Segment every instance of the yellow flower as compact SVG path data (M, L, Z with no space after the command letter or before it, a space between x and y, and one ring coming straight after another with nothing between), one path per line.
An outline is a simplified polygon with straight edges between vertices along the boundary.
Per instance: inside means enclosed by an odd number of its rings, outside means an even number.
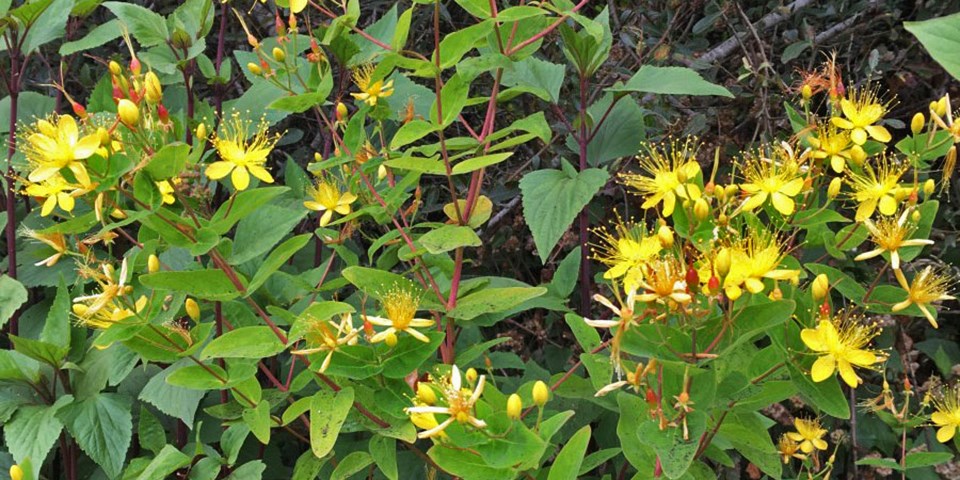
M788 464L791 458L795 458L803 460L807 458L807 456L800 452L800 445L787 434L785 434L780 437L778 444L778 450L782 458L784 464Z
M914 277L909 285L900 269L895 271L899 283L908 293L907 299L894 305L891 310L896 312L907 308L911 305L916 305L922 312L934 328L938 328L938 323L930 311L932 302L951 300L956 300L950 291L955 282L954 278L946 269L941 267L927 266Z
M43 265L49 267L54 266L64 254L68 252L65 236L61 233L40 233L28 228L22 228L21 235L38 241L48 246L54 250L54 254L34 264L36 266Z
M886 358L878 352L867 348L870 341L881 332L875 324L860 323L861 317L841 312L831 318L822 318L815 329L802 329L801 338L808 348L820 356L811 367L811 377L814 382L821 382L832 376L838 370L841 377L850 387L856 387L863 381L855 372L854 367L871 368Z
M353 75L354 82L362 92L358 93L350 93L353 97L368 104L370 106L376 106L379 99L388 97L393 94L393 81L391 80L386 82L379 80L371 83L371 77L374 72L374 67L368 63L354 70Z
M584 322L591 327L611 329L618 326L610 342L611 360L619 377L622 373L620 355L620 343L623 335L629 328L630 324L636 320L634 308L636 297L636 288L627 289L625 297L621 295L616 283L614 283L614 295L620 306L616 306L607 298L597 293L591 298L610 310L616 318L608 320L584 318Z
M742 206L744 210L751 211L763 205L769 198L775 209L783 215L791 215L795 210L795 202L793 198L803 190L804 180L800 175L798 162L793 158L792 149L787 146L774 147L774 158L767 158L759 152L751 157L744 165L744 173L746 181L741 185L742 190L749 194Z
M359 331L353 328L352 317L349 313L341 315L339 323L329 320L310 319L304 338L307 344L308 348L291 351L295 355L306 355L326 351L326 355L319 370L320 374L325 372L330 365L333 353L344 345L352 345L356 344Z
M742 294L741 286L746 288L750 292L756 294L766 289L762 279L783 280L790 280L799 277L799 271L778 268L787 254L783 251L784 245L775 235L757 231L753 231L750 236L727 248L730 256L730 268L728 273L724 276L722 285L727 296L735 300Z
M95 271L90 272L100 289L100 293L92 295L78 297L73 299L73 303L78 304L82 304L84 308L83 314L78 314L82 319L93 316L110 305L115 305L114 300L128 293L128 288L125 283L128 271L127 268L127 259L124 257L117 281L113 277L115 272L112 265L103 265L101 274Z
M663 203L663 216L668 217L672 215L678 199L685 200L698 200L702 194L700 188L693 182L702 170L696 160L698 146L695 139L689 138L682 143L675 141L668 147L662 146L648 145L646 154L642 154L638 158L641 174L620 174L621 182L632 188L637 195L645 197L642 208L649 209Z
M49 216L58 205L63 212L71 213L75 205L75 197L84 193L89 190L79 185L69 183L67 180L58 174L47 178L38 183L27 183L25 190L25 194L35 197L44 199L41 209L41 216Z
M808 139L813 148L812 157L816 159L829 159L831 168L837 173L841 173L845 170L847 161L852 159L852 155L849 132L843 131L839 131L835 128L822 126L818 130L817 135L809 137Z
M319 226L324 227L330 223L334 212L344 215L351 213L351 204L357 200L357 196L348 191L342 193L337 186L332 182L324 178L318 181L315 186L309 187L307 192L311 200L304 201L304 206L310 210L324 212L320 219Z
M831 122L836 126L845 130L850 130L851 140L858 145L863 145L869 136L882 143L890 142L892 136L886 128L877 124L887 112L888 105L878 101L876 88L864 87L859 89L851 89L847 98L840 99L840 106L844 117L832 117Z
M91 312L91 308L88 304L82 303L74 304L72 308L73 313L78 317L78 323L83 326L91 328L102 329L108 329L113 325L129 318L133 317L144 309L148 301L147 296L142 296L135 302L133 310L119 303L115 300L111 300L101 308Z
M164 204L172 204L176 202L175 191L176 193L175 186L180 183L180 178L176 178L169 181L165 180L155 182L160 193Z
M30 163L31 171L28 176L29 182L42 182L55 176L64 168L68 168L80 184L86 186L90 185L90 179L82 160L89 158L100 146L100 138L95 132L81 137L75 118L69 115L56 115L47 120L39 120L22 135L26 140L21 148Z
M656 257L662 249L662 243L658 237L648 233L642 225L632 222L623 222L618 215L613 233L605 227L599 227L592 232L599 237L599 243L591 245L594 259L610 267L604 274L604 278L614 280L625 276L624 283L626 288L636 288L643 273L642 266L649 260Z
M387 329L376 334L369 340L374 343L386 340L390 336L402 331L423 342L429 342L430 338L414 328L431 327L435 321L428 319L420 319L414 318L419 306L419 299L411 290L400 287L395 287L383 295L382 302L385 317L369 316L364 318L372 324L389 327Z
M693 299L687 291L686 274L686 268L677 257L668 257L649 262L645 266L644 276L640 283L641 287L645 289L646 293L641 294L636 297L638 301L647 302L667 303L671 301L679 304L687 304Z
M900 187L898 183L905 170L905 168L886 156L878 157L876 166L865 164L862 173L851 173L849 181L853 190L852 197L859 204L855 217L856 221L861 222L871 217L878 207L882 215L893 215L897 209L897 191Z
M205 173L211 180L218 180L230 174L232 183L236 191L245 190L249 184L249 174L266 183L273 183L274 179L264 167L268 156L279 139L280 135L268 135L267 130L267 125L265 121L261 121L250 139L249 134L252 121L242 119L237 113L231 119L222 123L221 132L211 140L221 159L208 165Z
M898 250L903 247L931 245L934 241L927 239L909 239L916 229L915 225L907 222L911 209L907 209L898 219L887 217L881 218L875 223L869 218L862 223L868 230L877 248L860 254L855 257L856 262L876 257L886 252L890 254L891 265L894 270L900 270L900 260Z
M936 436L939 442L945 443L951 440L956 434L957 429L960 428L960 385L956 385L952 388L942 387L940 391L933 397L933 406L935 411L931 415L931 420L938 428Z
M462 424L469 424L476 428L481 429L486 427L486 422L475 417L474 408L482 393L485 383L485 375L480 375L473 391L463 388L460 371L457 366L453 364L450 376L444 378L439 387L443 394L443 401L447 406L415 405L404 410L416 424L418 420L423 424L421 428L432 424L430 417L414 419L414 415L428 415L439 414L450 415L445 421L417 434L418 438L429 438L442 434L445 429L455 421Z
M823 437L828 433L826 429L821 428L820 422L815 419L805 419L797 418L793 421L797 432L790 432L786 433L787 438L799 444L800 449L804 454L809 454L817 450L825 450L829 447Z

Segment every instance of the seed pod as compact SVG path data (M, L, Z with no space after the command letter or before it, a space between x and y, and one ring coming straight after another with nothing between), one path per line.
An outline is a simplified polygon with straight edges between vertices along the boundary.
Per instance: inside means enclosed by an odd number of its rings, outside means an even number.
M537 381L533 388L532 394L534 402L537 406L542 408L547 402L549 399L549 389L546 384L542 381Z
M812 88L809 84L804 84L802 88L801 89L801 93L802 97L805 101L809 101L812 97L813 93Z
M85 108L82 104L75 102L71 102L71 106L74 113L78 118L83 119L87 119L87 112Z
M113 76L119 76L122 72L122 67L115 61L110 61L108 65L109 70ZM933 103L931 103L932 107Z
M507 401L507 416L512 420L519 420L523 406L521 397L515 393L510 395Z
M184 304L185 310L189 317L195 321L199 321L201 312L198 304L195 300L191 298L187 298Z
M391 348L395 347L398 342L398 339L395 333L391 332L385 337L384 341L387 346Z
M347 106L342 102L338 102L336 107L336 111L335 113L337 122L341 123L345 121L349 112Z
M831 181L828 187L827 194L828 198L832 200L836 198L840 192L842 185L842 180L838 177L834 177Z
M158 258L155 254L151 254L148 258L148 273L154 273L160 270L160 263Z
M133 58L132 58L129 65L131 72L135 75L139 75L141 71L141 64L139 60L135 57Z
M923 129L926 122L924 115L920 112L917 112L913 117L911 121L911 130L914 135L919 134Z
M169 117L169 112L163 104L157 104L157 112L158 118L160 122L165 124L169 122L170 118Z

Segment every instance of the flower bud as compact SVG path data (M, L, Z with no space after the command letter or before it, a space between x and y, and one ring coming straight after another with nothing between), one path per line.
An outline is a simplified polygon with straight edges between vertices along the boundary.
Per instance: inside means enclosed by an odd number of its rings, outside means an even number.
M262 70L259 65L253 62L248 62L247 67L251 74L255 76L259 76L262 74Z
M708 290L711 294L717 292L720 286L720 280L716 275L712 275L709 279L707 285Z
M546 384L542 381L537 381L533 387L532 394L534 402L537 406L542 408L547 402L549 399L549 389Z
M157 113L159 121L164 124L168 123L170 119L168 110L166 108L163 104L157 104Z
M134 75L139 75L141 71L141 64L139 60L135 57L133 57L130 62L129 66L131 71Z
M75 102L71 102L71 106L74 113L78 118L83 119L87 119L87 112L85 108L82 104Z
M701 197L695 201L694 206L694 213L696 218L701 221L705 220L708 216L710 212L709 206L705 199Z
M396 346L398 342L398 338L394 332L390 332L385 338L384 341L385 343L388 347L392 348Z
M122 67L115 61L110 61L108 65L109 71L110 71L112 75L119 76L122 72ZM931 103L931 108L933 108L933 103Z
M9 475L12 480L21 480L24 478L24 474L23 470L20 466L16 464L10 467Z
M153 104L159 103L162 99L162 87L156 74L152 70L145 75L144 82L145 91L144 96L148 103Z
M275 61L282 63L285 61L285 53L282 49L278 47L274 47L272 51L272 55Z
M850 159L858 166L862 166L867 157L865 150L859 145L854 145L850 150Z
M196 127L195 134L198 139L206 139L207 131L206 132L206 127L204 123L201 123Z
M937 115L938 101L934 100L936 101L931 101L929 104L929 111L930 111L932 115Z
M248 34L247 37L248 44L256 50L259 49L260 44L258 40L252 34Z
M189 317L195 321L199 321L201 312L198 304L195 300L191 298L187 298L184 304L185 310Z
M418 383L417 386L417 392L416 392L418 399L425 403L429 405L433 405L437 402L437 397L435 392L430 386L425 383Z
M725 189L725 197L732 199L735 199L738 194L740 190L738 186L734 184L730 184Z
M812 283L811 289L811 293L815 301L819 301L825 298L830 288L828 277L824 274L817 275Z
M465 373L465 377L468 382L472 384L476 382L478 375L477 371L473 368L472 367L467 369Z
M913 117L911 121L911 130L914 135L919 134L923 129L926 122L923 113L917 112Z
M387 177L388 173L387 167L385 165L381 164L378 168L377 175L377 180L380 181Z
M813 93L812 88L809 84L804 84L801 89L801 93L802 97L805 101L809 101L812 97Z
M136 104L127 99L120 99L117 105L118 116L125 125L131 129L136 127L139 121L139 109Z
M935 192L936 184L934 180L931 178L924 181L923 187L924 195L927 197L931 196Z
M945 116L949 107L948 97L944 96L939 100L937 104L936 111L937 115L941 117Z
M171 42L174 47L182 49L189 49L193 44L193 40L189 33L187 33L183 28L177 28L171 35Z
M714 266L718 275L721 277L725 277L730 271L732 259L730 250L727 248L722 248L717 254L714 260Z
M922 216L919 210L914 210L911 215L911 219L913 223L917 223L921 220Z
M336 106L336 111L335 113L337 122L341 123L345 122L346 119L349 112L347 106L342 102L338 102Z
M159 258L155 254L151 254L148 258L148 273L154 273L160 270L160 265Z
M89 309L87 305L80 303L73 304L71 309L74 314L78 316L84 316Z
M662 247L667 248L671 248L674 243L674 237L672 229L669 226L663 225L658 228L657 235L660 243Z
M515 393L509 396L507 402L507 415L511 420L515 420L519 419L523 408L521 397Z
M842 180L838 177L834 177L831 181L828 187L827 193L827 197L832 200L836 198L839 194L842 186Z
M110 134L108 130L104 127L98 127L96 133L99 138L100 146L107 146L111 143L112 139Z

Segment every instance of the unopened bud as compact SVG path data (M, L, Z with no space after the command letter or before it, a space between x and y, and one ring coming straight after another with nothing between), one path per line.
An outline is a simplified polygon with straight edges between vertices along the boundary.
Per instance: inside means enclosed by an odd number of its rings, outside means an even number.
M82 104L75 102L71 102L71 106L74 113L78 118L83 119L87 119L87 112L85 108Z
M709 279L707 285L708 290L711 294L717 292L720 286L720 280L716 275L712 275Z
M85 315L89 309L87 305L79 303L75 303L77 304L73 304L71 309L74 314L80 317Z
M248 62L247 67L251 74L255 76L259 76L262 74L262 70L259 65L253 62Z
M546 384L542 381L538 381L534 384L532 394L534 403L541 408L546 404L549 399L549 389Z
M510 395L507 401L507 415L511 420L515 420L519 419L522 411L522 398L517 394L515 393Z
M473 368L472 367L467 369L465 373L465 377L468 382L472 384L476 382L478 375L477 371Z
M377 180L380 181L387 177L388 173L387 167L382 164L378 166L377 176Z
M917 223L921 220L922 216L919 210L914 210L911 215L911 219L913 223Z
M709 216L710 210L709 206L705 199L701 197L694 202L694 213L697 219L701 221L705 220Z
M725 277L730 271L732 259L730 250L727 248L722 248L717 254L714 260L714 266L718 275L721 277Z
M204 123L201 123L196 127L195 134L198 139L206 139L207 132L206 127Z
M195 300L191 298L186 298L184 305L185 310L189 317L195 321L199 321L201 312L198 304Z
M926 197L928 197L934 193L936 186L935 181L931 178L925 181L923 186L923 190Z
M778 287L780 286L775 286L771 291L769 295L768 296L769 299L773 301L779 301L783 299L783 295L782 290Z
M660 243L662 247L667 248L671 248L674 243L674 237L672 229L669 226L663 225L658 228L657 235Z
M842 180L838 177L834 177L831 181L828 187L827 193L827 197L832 200L836 198L839 194L842 186Z
M418 383L416 392L418 399L427 404L428 405L434 405L437 401L437 397L435 392L430 386L425 383Z
M141 71L141 64L139 60L135 57L133 58L132 58L129 65L131 72L135 75L139 75Z
M388 347L392 348L396 346L398 342L398 338L394 332L391 332L386 335L384 342Z
M147 267L148 265L148 273L154 273L160 270L160 265L159 258L155 254L151 254L148 258Z
M182 49L189 49L193 44L193 40L189 33L184 30L180 28L174 30L171 36L171 42L174 47Z
M163 104L157 104L157 110L158 118L160 122L165 124L169 122L170 118L169 117L169 112Z
M115 61L110 61L108 65L109 70L113 76L119 76L122 72L122 67ZM931 103L932 107L933 103Z
M733 199L738 195L740 190L738 186L734 184L730 184L725 189L725 197Z
M274 59L278 62L283 63L285 60L285 53L282 49L278 47L274 47L272 51L272 55Z
M147 101L151 104L158 104L162 99L162 87L158 77L152 70L145 75L144 82L145 91L144 96Z
M862 166L867 157L867 153L865 151L862 147L858 145L854 145L850 150L850 158L853 163L858 166Z
M347 106L342 102L338 102L336 106L336 110L335 114L337 122L343 123L346 119L349 112Z
M117 105L118 116L125 125L131 129L136 127L139 121L139 109L136 104L127 99L120 99Z
M926 122L924 115L920 112L917 112L913 117L911 121L911 130L914 135L919 134L923 129Z
M936 114L941 117L945 116L949 107L948 97L944 95L937 103L936 110Z
M110 134L108 130L104 127L99 127L96 132L99 139L100 145L106 147L111 143L112 139Z
M815 301L819 301L825 298L829 291L830 286L828 277L824 274L818 274L812 282L811 291L812 296Z
M20 466L16 464L10 467L9 473L11 480L23 480L24 476L24 472Z
M802 97L805 101L809 101L812 97L813 93L812 88L809 84L804 84L801 89L801 93Z

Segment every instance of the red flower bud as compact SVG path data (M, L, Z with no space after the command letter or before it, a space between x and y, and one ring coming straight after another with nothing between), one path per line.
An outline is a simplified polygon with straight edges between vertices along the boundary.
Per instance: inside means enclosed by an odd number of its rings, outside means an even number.
M131 59L130 64L130 69L134 74L135 75L139 75L139 74L141 70L141 64L139 60L135 57Z
M85 119L87 116L87 112L84 106L76 102L70 102L74 113L81 119Z
M169 113L163 104L158 104L157 109L158 117L161 123L169 123Z
M696 269L691 265L688 269L686 273L685 279L686 281L688 291L695 285L699 284L699 275Z

